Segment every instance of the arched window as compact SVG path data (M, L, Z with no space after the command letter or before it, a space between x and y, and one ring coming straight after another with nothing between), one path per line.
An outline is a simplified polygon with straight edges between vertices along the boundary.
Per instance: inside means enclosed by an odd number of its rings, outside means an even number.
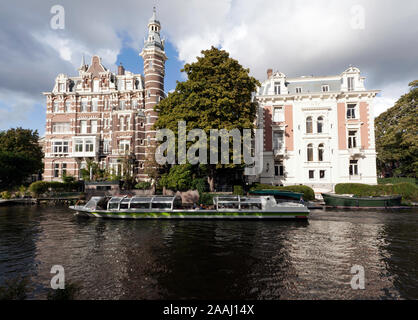
M324 159L324 144L320 143L322 144L319 144L318 149L318 161L323 161Z
M317 133L323 133L324 120L322 116L321 116L317 118Z
M310 116L306 118L306 133L313 133L312 118L311 116Z
M310 143L307 147L307 161L313 161L313 145L311 144Z

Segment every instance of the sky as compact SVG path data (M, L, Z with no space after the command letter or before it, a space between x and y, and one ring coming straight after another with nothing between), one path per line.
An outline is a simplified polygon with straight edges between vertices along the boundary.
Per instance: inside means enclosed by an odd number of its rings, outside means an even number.
M366 88L382 90L375 102L375 116L391 107L401 95L408 91L408 83L418 78L418 0L246 0L121 0L117 1L81 0L1 0L0 7L0 130L18 126L35 129L43 136L45 129L45 98L41 93L52 90L56 76L61 73L75 77L83 54L89 64L92 55L99 55L105 67L114 71L120 62L131 72L142 73L142 58L138 56L142 48L153 6L157 8L157 17L162 26L162 35L166 40L166 50L167 54L165 88L167 92L174 89L177 81L185 81L185 76L180 71L185 63L193 62L202 50L215 46L226 50L245 67L250 69L251 75L262 81L266 79L266 71L269 67L290 77L305 75L339 75L350 65L358 67L366 78Z

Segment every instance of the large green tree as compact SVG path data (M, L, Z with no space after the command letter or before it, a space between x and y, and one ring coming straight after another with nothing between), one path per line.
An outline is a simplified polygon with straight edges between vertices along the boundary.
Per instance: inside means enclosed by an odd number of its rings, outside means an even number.
M378 168L383 173L390 173L395 176L401 176L418 177L418 108L417 104L418 100L418 79L409 84L411 90L399 99L394 106L375 119L376 143Z
M18 128L0 132L0 187L12 187L21 184L32 174L37 174L42 168L42 162L43 154L41 146L39 144L39 137L38 132L29 129Z
M242 129L253 129L256 115L256 104L252 99L252 94L260 84L257 80L249 75L249 70L241 66L238 61L230 57L228 52L212 47L211 49L202 51L202 56L198 57L196 62L185 65L181 71L187 75L187 81L177 83L175 91L169 94L167 98L161 101L156 107L159 112L159 117L155 124L156 129L166 128L172 130L178 137L178 121L187 121L187 132L196 128L204 130L208 136L210 129L226 130L239 129L242 134ZM217 170L228 165L208 165L208 182L211 190L214 190L214 180ZM229 165L228 167L234 169L240 166Z

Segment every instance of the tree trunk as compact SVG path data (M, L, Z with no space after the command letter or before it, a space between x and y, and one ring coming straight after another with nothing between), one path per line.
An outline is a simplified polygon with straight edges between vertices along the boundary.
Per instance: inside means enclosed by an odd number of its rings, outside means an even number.
M210 192L214 192L215 191L214 186L215 169L211 166L209 166L207 181L208 181Z

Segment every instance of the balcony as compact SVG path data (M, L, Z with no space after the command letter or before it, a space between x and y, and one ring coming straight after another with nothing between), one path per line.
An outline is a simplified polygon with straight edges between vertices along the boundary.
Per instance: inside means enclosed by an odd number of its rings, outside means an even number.
M360 156L364 154L364 150L360 147L357 147L353 148L349 148L348 150L351 156Z
M287 152L287 148L286 148L283 146L275 146L273 150L274 157L277 158L286 156Z

